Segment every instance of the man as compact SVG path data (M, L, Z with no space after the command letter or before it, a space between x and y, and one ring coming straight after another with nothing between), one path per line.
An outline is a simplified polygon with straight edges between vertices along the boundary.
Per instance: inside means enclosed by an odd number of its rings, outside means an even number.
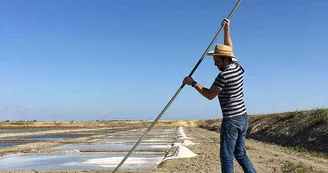
M214 63L219 69L221 71L213 83L210 89L206 88L199 84L190 77L186 77L183 82L184 84L193 86L201 95L210 100L218 96L223 116L222 124L220 130L220 149L221 169L223 173L234 173L233 160L235 158L246 173L255 173L256 171L246 153L245 144L245 139L248 126L248 117L245 104L244 105L243 90L244 70L242 66L238 63L237 58L233 53L232 48L233 47L230 35L230 22L228 19L224 19L222 23L224 27L224 45L216 44L215 50L207 53L208 55L213 56Z

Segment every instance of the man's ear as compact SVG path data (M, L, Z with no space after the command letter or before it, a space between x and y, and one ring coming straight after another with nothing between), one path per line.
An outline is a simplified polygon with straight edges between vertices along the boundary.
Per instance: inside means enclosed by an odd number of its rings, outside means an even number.
M224 61L227 63L232 63L232 58L230 57L225 57Z
M223 60L225 64L229 63L229 58L228 57L224 57L224 59Z

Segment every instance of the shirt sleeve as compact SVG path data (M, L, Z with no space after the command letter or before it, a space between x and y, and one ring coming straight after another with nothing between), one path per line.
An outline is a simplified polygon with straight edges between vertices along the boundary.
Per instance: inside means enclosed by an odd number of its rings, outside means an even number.
M226 83L226 81L223 75L220 73L216 78L212 85L212 87L214 87L218 89L220 90L218 91L222 91Z

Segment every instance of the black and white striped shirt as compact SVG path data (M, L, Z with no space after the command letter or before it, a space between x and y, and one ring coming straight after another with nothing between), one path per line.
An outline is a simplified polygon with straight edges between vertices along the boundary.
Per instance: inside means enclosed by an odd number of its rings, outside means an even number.
M246 107L244 101L243 87L244 75L244 70L241 65L237 62L233 62L233 63L226 67L216 78L213 84L212 85L220 90L220 92L218 96L222 112L224 118L230 118L236 116L242 115L246 113Z

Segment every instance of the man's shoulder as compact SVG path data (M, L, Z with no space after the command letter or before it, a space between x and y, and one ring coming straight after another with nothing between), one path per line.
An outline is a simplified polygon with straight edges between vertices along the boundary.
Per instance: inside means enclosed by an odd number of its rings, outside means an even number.
M244 69L242 65L241 65L239 61L234 61L233 64L234 64L238 67L242 69L244 72Z
M233 62L232 60L232 64L238 65L241 66L240 62L238 60L234 60Z

